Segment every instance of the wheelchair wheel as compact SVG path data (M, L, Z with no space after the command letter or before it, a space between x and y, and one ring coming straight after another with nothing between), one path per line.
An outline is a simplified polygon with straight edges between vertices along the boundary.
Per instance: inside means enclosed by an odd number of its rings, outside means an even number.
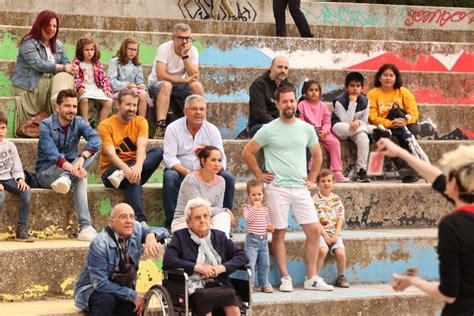
M145 294L145 308L142 316L171 316L175 315L172 300L167 290L161 285L156 284Z

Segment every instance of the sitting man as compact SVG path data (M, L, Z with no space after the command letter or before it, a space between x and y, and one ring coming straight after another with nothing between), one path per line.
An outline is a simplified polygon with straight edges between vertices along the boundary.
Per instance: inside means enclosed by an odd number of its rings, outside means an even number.
M38 184L43 188L52 188L55 192L64 194L68 193L72 184L74 204L78 214L80 231L78 236L78 240L92 241L97 233L91 225L91 218L88 206L87 185L87 169L97 157L96 152L101 148L101 141L98 135L82 117L77 116L77 93L71 89L59 91L56 101L56 113L41 122L36 166ZM82 153L78 154L78 147L81 136L86 139L87 143Z
M172 40L166 42L159 46L149 79L149 91L150 97L156 100L157 127L154 138L163 138L166 127L166 119L170 103L170 98L172 97L184 100L190 94L204 95L203 87L199 81L199 71L198 66L199 56L197 48L192 46L191 29L187 24L178 23L173 28Z
M256 133L263 125L268 123L279 117L279 112L276 107L275 92L278 87L287 85L294 86L287 79L289 68L289 62L287 58L283 56L278 56L273 59L269 70L263 73L261 76L254 80L249 89L249 108L250 106L248 127L249 129L250 137L253 137Z
M206 120L206 104L204 98L199 95L191 95L186 98L184 111L185 117L181 118L170 124L165 135L164 142L164 157L166 168L164 172L163 189L163 202L166 219L165 227L170 227L177 204L177 200L181 183L186 175L194 170L201 170L201 165L196 152L208 145L217 147L222 154L222 169L217 173L225 179L225 189L223 207L232 210L235 190L235 181L231 173L225 170L226 166L226 157L224 151L221 135L217 127Z
M110 224L101 232L97 236L90 245L85 265L77 281L74 292L74 302L77 307L83 310L89 310L92 315L106 316L111 315L141 315L144 308L144 297L135 291L139 259L144 247L144 254L158 258L160 254L160 247L156 241L166 238L168 234L164 228L144 227L136 221L134 211L128 204L122 203L113 207L110 216Z
M240 315L241 301L230 283L228 276L240 267L247 264L249 260L244 250L239 248L219 230L210 229L210 205L208 201L201 198L189 200L184 211L188 227L175 232L171 241L167 247L163 259L163 269L182 268L190 277L189 291L190 295L190 307L195 315L203 315L220 308L224 309L226 315Z
M133 90L124 89L120 91L117 97L117 114L101 122L98 127L98 131L103 143L103 148L100 154L100 168L99 172L105 187L112 188L112 187L125 189L125 202L131 205L139 222L146 224L147 218L143 211L142 202L142 187L158 167L163 157L163 152L161 148L156 147L146 151L148 139L148 124L145 118L136 115L139 97Z

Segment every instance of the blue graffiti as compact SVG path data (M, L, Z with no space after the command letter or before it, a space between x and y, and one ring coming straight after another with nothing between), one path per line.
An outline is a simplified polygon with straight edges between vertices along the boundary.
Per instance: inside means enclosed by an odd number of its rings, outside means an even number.
M200 65L217 66L224 66L247 67L260 67L263 65L269 65L271 62L271 58L256 48L249 47L245 47L238 45L229 50L221 50L211 46L207 47L204 51L200 53Z

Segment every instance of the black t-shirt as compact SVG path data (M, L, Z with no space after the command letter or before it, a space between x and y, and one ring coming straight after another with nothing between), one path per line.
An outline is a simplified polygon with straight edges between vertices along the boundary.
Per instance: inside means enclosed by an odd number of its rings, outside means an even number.
M438 237L438 252L440 264L440 282L439 289L442 294L449 297L456 297L454 304L446 304L441 315L474 315L474 214L460 210L450 214L444 217L439 224ZM446 183L446 177L441 175L433 182L433 188L442 193L445 191Z

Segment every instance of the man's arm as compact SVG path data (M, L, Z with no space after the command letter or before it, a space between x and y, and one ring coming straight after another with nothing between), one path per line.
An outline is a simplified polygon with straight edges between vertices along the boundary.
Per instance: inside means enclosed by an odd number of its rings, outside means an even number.
M167 64L157 61L156 64L156 75L158 80L161 81L168 81L172 83L173 84L184 84L189 83L189 78L191 77L184 78L180 78L180 77L168 74L167 69Z
M247 143L242 152L242 157L251 171L255 176L259 180L266 183L272 182L275 176L271 173L263 173L259 166L257 162L256 157L257 152L262 148L256 141L252 139Z
M310 147L310 151L313 158L313 162L308 176L308 181L312 182L314 184L319 173L322 163L322 152L319 143L317 143Z
M166 167L176 170L180 175L185 176L191 171L181 164L181 161L177 158L178 150L178 140L177 125L172 125L167 128L165 135L164 142L164 152L163 157Z
M259 123L266 123L270 122L274 119L267 110L266 101L265 86L264 82L254 81L251 86L249 90L249 96L250 98L249 103L250 111L253 117L258 120Z

